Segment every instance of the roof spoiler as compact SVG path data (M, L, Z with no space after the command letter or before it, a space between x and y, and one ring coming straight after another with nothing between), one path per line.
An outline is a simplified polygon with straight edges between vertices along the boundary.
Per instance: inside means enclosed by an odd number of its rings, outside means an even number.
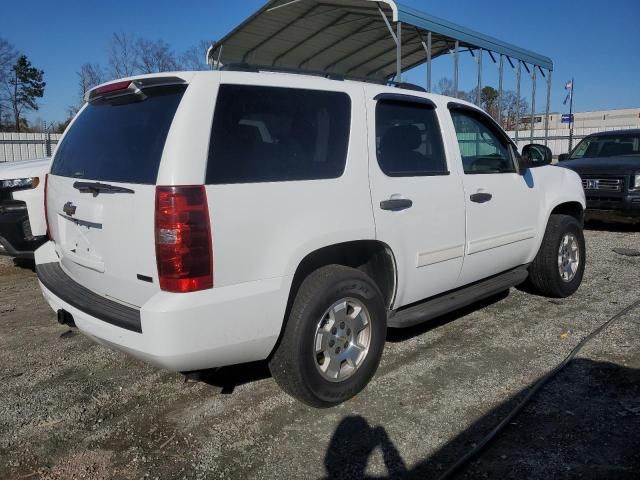
M173 76L163 76L161 77L153 77L113 82L102 85L95 88L86 93L84 99L87 102L92 103L100 99L111 98L115 98L130 95L136 95L144 99L143 89L155 87L159 87L177 85L186 85L187 83L184 79Z

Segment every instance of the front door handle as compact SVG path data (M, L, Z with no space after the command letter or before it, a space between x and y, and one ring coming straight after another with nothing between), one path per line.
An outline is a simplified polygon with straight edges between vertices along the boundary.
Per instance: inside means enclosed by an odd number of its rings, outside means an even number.
M486 203L492 200L492 194L488 193L478 193L470 195L470 199L471 201L477 203Z
M413 204L412 200L408 199L392 199L394 198L380 202L380 208L383 210L392 211L396 212L405 210L411 208Z

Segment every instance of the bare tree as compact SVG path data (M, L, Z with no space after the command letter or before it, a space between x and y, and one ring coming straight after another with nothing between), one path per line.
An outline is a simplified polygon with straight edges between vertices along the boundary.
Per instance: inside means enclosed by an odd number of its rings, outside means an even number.
M7 40L1 37L0 38L0 81L5 81L13 64L14 64L17 58L18 54L13 45Z
M78 79L79 94L81 102L82 103L87 92L96 86L104 82L105 80L105 76L101 66L98 64L84 63L77 73Z
M123 32L115 32L112 36L109 46L109 72L112 78L120 78L140 74L145 74L179 70L207 70L206 55L207 50L213 42L204 39L180 55L176 55L169 44L162 40L150 40L143 38L137 38L131 34Z
M136 73L136 66L138 62L135 40L133 36L124 32L113 33L109 47L109 61L110 73L112 78L120 78L132 76Z
M209 47L216 42L205 40L201 40L198 44L193 46L184 52L179 58L179 63L180 69L189 70L208 70L209 68L206 59L206 54Z
M78 99L76 104L68 107L67 112L69 118L73 118L77 113L83 104L85 96L91 89L100 84L105 82L106 78L102 67L98 64L85 63L81 66L80 70L76 73L78 77Z
M0 38L0 127L7 118L10 106L9 83L11 68L16 62L18 54L13 45L7 40L1 37Z
M442 95L454 97L456 96L456 94L453 81L451 79L444 77L446 78L441 78L438 82L436 86L436 92Z
M168 44L162 40L150 41L142 38L138 38L135 43L136 57L135 68L138 73L146 74L177 70L178 66L175 55Z
M527 100L523 98L518 99L515 93L511 90L503 92L503 95L501 105L503 112L502 116L503 120L503 125L505 129L510 130L514 129L516 125L516 118L519 113L519 117L522 118L528 114L529 108L529 104Z

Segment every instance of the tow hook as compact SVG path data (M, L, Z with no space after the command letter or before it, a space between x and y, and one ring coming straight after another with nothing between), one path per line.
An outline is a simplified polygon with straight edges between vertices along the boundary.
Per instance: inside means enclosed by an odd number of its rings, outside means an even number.
M64 310L61 309L57 311L57 320L59 324L68 326L68 327L72 328L76 328L76 326L72 315L68 312Z

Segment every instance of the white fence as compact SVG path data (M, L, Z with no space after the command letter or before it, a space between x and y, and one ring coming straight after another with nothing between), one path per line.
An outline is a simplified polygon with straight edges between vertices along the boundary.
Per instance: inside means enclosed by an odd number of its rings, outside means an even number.
M0 132L0 162L28 160L43 158L51 156L62 134L34 133L4 133Z

